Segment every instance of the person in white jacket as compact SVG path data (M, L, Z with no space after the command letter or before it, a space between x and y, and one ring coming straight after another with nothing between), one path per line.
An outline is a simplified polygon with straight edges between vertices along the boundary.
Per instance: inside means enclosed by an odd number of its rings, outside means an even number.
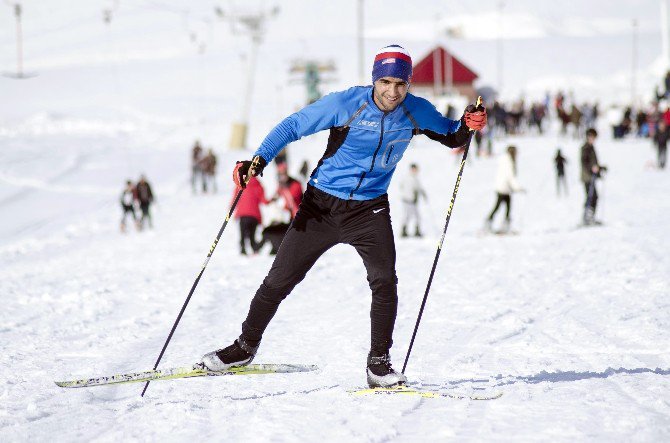
M422 237L420 226L420 215L418 209L418 204L420 196L427 200L426 192L419 181L418 166L414 163L410 165L410 173L404 177L400 183L401 197L404 209L404 215L402 227L402 237L408 237L408 225L414 220L415 226L415 237Z
M509 146L506 153L499 160L495 183L495 190L497 194L497 199L495 205L486 222L486 227L490 232L493 221L495 215L503 202L506 206L505 219L503 226L502 232L509 231L511 221L510 217L511 205L511 194L514 192L524 192L519 184L516 177L517 170L516 165L516 156L517 150L515 146Z

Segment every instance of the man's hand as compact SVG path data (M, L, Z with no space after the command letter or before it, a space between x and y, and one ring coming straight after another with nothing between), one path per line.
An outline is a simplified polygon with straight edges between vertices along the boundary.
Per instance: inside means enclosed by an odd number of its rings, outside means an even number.
M463 116L463 120L466 126L471 130L481 130L486 126L487 122L487 116L486 109L480 104L476 109L474 105L470 105L466 108Z
M254 176L262 175L263 170L267 164L266 160L262 157L257 155L250 161L239 161L237 162L233 171L233 180L238 189L244 189L250 178Z

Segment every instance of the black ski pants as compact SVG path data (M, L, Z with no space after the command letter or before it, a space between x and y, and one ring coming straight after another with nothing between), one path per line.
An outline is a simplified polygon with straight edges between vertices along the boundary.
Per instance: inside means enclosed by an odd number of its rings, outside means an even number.
M489 220L493 220L494 217L501 205L501 203L505 203L506 207L505 220L509 221L510 219L511 202L511 198L510 194L505 194L497 193L497 197L495 205L492 211L489 216Z
M239 218L240 232L240 254L246 254L246 244L248 240L253 253L258 251L262 246L262 244L256 241L256 230L259 224L258 220L254 217L250 216L243 216Z
M260 342L263 333L276 312L279 305L305 276L320 256L333 246L340 243L352 245L361 257L367 271L367 280L372 291L371 316L371 350L386 352L390 349L397 310L397 279L395 271L396 254L387 194L367 201L343 200L308 185L298 212L283 240L269 272L253 298L247 317L242 326L242 336L252 347Z

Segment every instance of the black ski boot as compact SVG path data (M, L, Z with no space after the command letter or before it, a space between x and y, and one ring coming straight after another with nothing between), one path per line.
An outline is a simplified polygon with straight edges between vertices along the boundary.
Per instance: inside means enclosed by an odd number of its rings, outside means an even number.
M408 381L405 375L397 372L391 367L390 356L388 352L384 353L372 351L368 354L367 365L367 380L370 388L381 387L390 387L404 384Z
M259 345L251 346L240 336L233 344L225 348L208 353L203 356L201 362L204 367L212 371L224 371L233 366L244 366L249 364L253 359L258 349Z
M401 237L405 238L408 237L407 228L406 226L402 226L402 228Z

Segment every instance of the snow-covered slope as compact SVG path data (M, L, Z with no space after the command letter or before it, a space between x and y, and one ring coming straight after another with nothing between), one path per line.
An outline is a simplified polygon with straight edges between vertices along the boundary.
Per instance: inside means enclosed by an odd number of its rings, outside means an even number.
M364 367L369 335L369 294L363 266L353 249L342 245L328 252L283 305L267 332L257 361L319 364L320 373L154 382L143 400L139 397L140 385L71 390L57 389L52 380L150 368L225 216L233 189L222 171L219 195L193 196L188 185L188 145L160 150L138 147L121 136L89 133L81 135L16 136L3 149L2 232L0 248L1 340L5 357L0 372L0 440L11 441L56 439L61 441L184 440L198 437L229 441L313 441L534 440L661 441L670 437L670 362L668 355L670 264L666 253L670 174L646 167L653 154L646 141L613 142L604 135L596 147L611 171L601 185L603 228L577 229L583 196L577 169L578 141L551 136L522 138L495 143L499 153L509 141L518 145L520 180L529 192L514 197L513 217L519 236L479 236L478 231L493 202L494 158L472 158L466 169L423 320L407 372L411 380L443 385L457 392L503 391L503 398L489 402L388 397L351 397L345 390L365 384ZM272 262L269 256L240 257L237 252L237 225L228 226L163 361L164 367L189 364L208 351L227 344L237 335L251 297ZM402 175L411 161L420 163L430 199L422 209L428 235L423 239L398 239L399 311L393 353L395 364L401 366L427 280L457 170L457 157L441 147L419 138L396 174ZM117 197L124 177L135 173L130 162L141 162L158 195L153 232L119 234ZM556 199L551 158L559 143L569 159L570 197ZM319 137L298 142L291 150L294 159L316 159L324 149ZM390 192L396 231L401 212L395 181ZM224 152L221 165L230 165L240 154ZM273 170L263 179L271 191Z

